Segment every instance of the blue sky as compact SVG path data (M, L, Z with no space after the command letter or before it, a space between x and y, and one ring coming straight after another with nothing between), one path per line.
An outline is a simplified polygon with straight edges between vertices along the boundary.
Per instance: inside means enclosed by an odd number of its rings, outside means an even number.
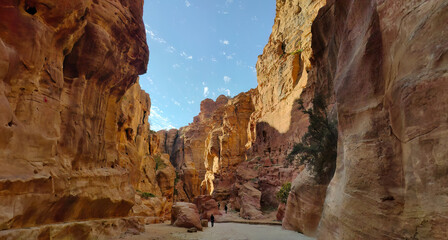
M146 0L144 6L144 19L150 56L147 74L140 76L140 84L144 90L150 94L152 105L149 119L152 130L178 128L188 125L199 112L200 108L200 102L206 98L216 99L221 94L233 96L257 86L255 66L257 59L268 40L275 17L275 0Z

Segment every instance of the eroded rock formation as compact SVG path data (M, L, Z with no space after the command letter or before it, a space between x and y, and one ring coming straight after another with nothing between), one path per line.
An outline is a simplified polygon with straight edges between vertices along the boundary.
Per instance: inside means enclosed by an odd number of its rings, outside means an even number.
M288 200L284 226L313 235L317 233L319 239L443 239L447 237L446 224L446 203L441 200L446 194L446 182L440 173L446 164L447 153L443 148L446 137L446 117L439 112L446 112L447 68L446 54L448 45L444 39L448 36L442 24L447 21L447 4L440 1L327 1L326 6L320 9L312 28L313 63L308 78L308 85L313 84L321 90L333 88L339 124L339 134L337 171L328 188L319 227L319 216L303 210L314 208L314 212L321 211L317 203L322 203L320 196L324 196L324 188L307 180L306 174L302 172L294 182L292 191Z
M218 203L209 195L201 195L197 197L196 197L193 202L197 206L201 219L205 219L210 220L210 216L213 214L214 216L221 215L222 215L218 208Z
M284 215L283 226L322 239L448 239L447 171L448 75L447 39L448 3L443 1L333 0L278 0L275 21L269 41L257 63L258 87L233 98L221 96L215 101L206 98L201 104L201 112L188 127L150 134L148 121L150 98L138 85L138 75L145 72L148 56L142 17L142 1L61 1L41 0L17 1L9 0L0 4L0 228L0 236L7 238L62 238L65 231L87 238L102 232L112 233L130 228L141 232L140 224L168 219L173 211L173 223L184 222L200 228L198 213L194 204L181 203L172 211L172 200L189 201L202 194L210 194L219 202L239 211L242 218L261 219L264 207L278 207L275 194L283 183L294 180L286 207L280 205L279 218ZM284 161L292 147L307 130L308 118L297 109L296 99L302 99L307 107L317 91L328 98L330 118L338 118L339 137L337 171L329 186L317 183L306 169ZM207 200L199 205L207 213L216 203ZM180 207L186 207L187 214L181 215Z
M277 2L277 14L270 39L257 63L258 87L231 99L221 96L216 101L204 100L201 104L201 112L189 126L176 130L158 132L162 143L159 148L170 154L171 162L178 170L181 180L178 189L178 196L183 196L178 200L191 201L197 195L205 193L212 194L217 201L230 203L230 207L239 211L243 217L252 219L261 218L263 208L276 208L279 203L275 196L281 185L292 181L299 171L296 166L287 164L285 160L294 143L299 141L306 130L308 123L307 119L297 108L296 100L300 97L307 83L311 63L309 59L312 54L311 45L311 23L324 3L317 1L291 1ZM305 98L308 102L312 98L314 91L309 91Z
M11 229L0 234L12 234L25 231L20 228L39 227L26 231L29 236L54 238L58 229L76 228L76 232L82 236L92 236L100 224L89 219L106 219L121 229L138 225L140 217L127 218L135 202L135 189L146 189L162 196L168 188L165 183L155 181L157 175L171 175L167 173L156 173L152 166L154 162L149 155L149 125L147 119L150 107L149 95L140 90L137 76L145 72L149 54L142 17L143 1L93 0L71 1L19 1L9 0L0 3L0 188L0 230ZM50 224L68 222L63 226L54 226ZM77 222L73 227L69 222ZM141 171L148 168L153 171Z
M252 106L245 136L236 137L246 141L244 152L234 147L224 147L222 140L225 135L225 116L227 112L223 109L236 102L228 101L216 109L217 103L209 100L205 102L200 114L191 125L178 131L173 131L163 147L170 152L171 160L178 170L186 168L192 177L182 179L188 186L183 194L193 196L201 191L211 193L219 201L230 201L233 208L250 218L258 216L263 205L274 205L278 203L273 196L283 182L294 179L285 212L284 227L317 236L321 239L447 239L446 224L447 209L446 175L447 97L447 36L446 26L448 4L442 1L389 1L385 0L365 1L345 1L279 0L272 34L257 64L258 88L249 92ZM293 146L307 130L308 120L297 108L296 99L302 99L307 107L316 93L324 94L329 102L328 115L332 118L337 118L339 134L337 171L328 188L326 184L318 184L305 168L285 167L285 158ZM236 160L225 165L223 150L236 150ZM200 182L203 188L195 188Z
M338 159L336 173L329 186L318 236L323 239L446 239L448 235L448 203L446 199L448 195L448 152L447 148L448 130L448 47L447 37L448 1L330 1L320 12L313 26L313 46L319 65L330 61L334 67L328 76L334 83L338 109L339 127Z
M183 202L178 202L173 205L171 217L171 224L178 227L191 228L195 227L198 230L202 230L202 226L198 210L195 204L191 203Z

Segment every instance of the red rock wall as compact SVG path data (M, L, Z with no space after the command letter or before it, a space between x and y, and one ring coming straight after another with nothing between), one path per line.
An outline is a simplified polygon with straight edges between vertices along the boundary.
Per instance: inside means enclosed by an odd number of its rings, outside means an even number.
M334 53L332 76L334 83L338 109L339 127L338 159L336 173L329 186L318 236L322 239L448 239L447 225L448 205L446 198L448 194L447 167L448 99L447 95L448 87L448 47L446 25L448 21L448 2L435 1L330 1L314 23L313 32L320 33L315 55L317 59L326 59L325 51Z
M134 204L135 190L143 176L140 172L142 163L147 162L149 125L146 119L149 113L150 100L148 95L142 92L136 83L138 75L145 72L149 56L142 17L143 1L93 0L71 1L32 0L22 1L7 0L0 3L0 199L0 230L38 226L46 224L104 218L126 217Z

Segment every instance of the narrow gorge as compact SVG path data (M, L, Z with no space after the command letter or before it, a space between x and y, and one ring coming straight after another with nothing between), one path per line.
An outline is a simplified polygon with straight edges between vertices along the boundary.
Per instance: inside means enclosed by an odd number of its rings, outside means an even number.
M5 0L0 5L0 239L115 239L144 233L146 225L170 221L180 227L180 212L187 208L207 220L213 213L218 220L227 220L222 212L224 205L243 221L263 221L276 219L282 227L318 239L448 239L448 40L448 1L438 0L276 0L276 14L269 39L256 64L257 87L232 97L221 95L214 100L205 98L200 104L200 112L189 125L176 129L153 131L147 118L151 115L151 98L140 86L139 77L151 67L143 17L143 0ZM310 116L299 108L313 109L316 96L323 96L326 104L325 117L337 124L337 158L334 166L325 169L325 180L319 181L314 168L292 157L291 152L309 130ZM276 195L286 183L291 183L290 195L283 201Z

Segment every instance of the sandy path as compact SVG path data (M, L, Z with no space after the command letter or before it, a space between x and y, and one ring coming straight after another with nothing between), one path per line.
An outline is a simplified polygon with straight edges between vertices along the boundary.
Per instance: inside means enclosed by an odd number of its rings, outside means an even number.
M216 223L214 227L204 228L204 232L188 233L187 229L174 227L168 224L153 224L145 226L146 232L139 235L135 235L133 236L127 235L119 239L132 240L160 240L171 239L175 240L179 239L186 240L200 239L215 240L259 240L308 240L313 239L293 231L283 230L281 226L255 225L235 223Z

